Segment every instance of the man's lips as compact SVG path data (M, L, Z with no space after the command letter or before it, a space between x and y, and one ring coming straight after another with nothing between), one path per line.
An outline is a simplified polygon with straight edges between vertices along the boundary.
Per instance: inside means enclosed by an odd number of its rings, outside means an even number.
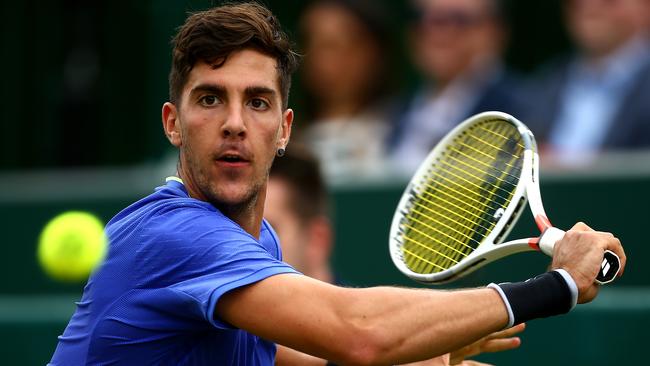
M236 168L248 166L250 163L247 161L232 161L220 160L216 160L216 163L218 166L232 168Z
M238 152L224 152L216 157L215 161L216 161L217 165L225 167L241 167L249 165L251 161L247 157L242 154Z

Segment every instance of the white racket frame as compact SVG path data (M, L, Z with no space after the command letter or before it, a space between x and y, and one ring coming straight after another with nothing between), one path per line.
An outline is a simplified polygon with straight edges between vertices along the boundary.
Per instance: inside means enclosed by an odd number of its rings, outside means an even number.
M547 218L542 202L539 186L539 157L533 134L524 124L511 115L501 112L491 111L478 114L465 120L444 137L423 161L407 186L399 202L392 221L389 239L389 251L395 266L403 273L414 280L428 284L449 282L466 275L493 261L514 253L537 250L552 256L555 243L564 237L564 231L553 227ZM405 264L401 232L405 229L402 225L404 211L408 213L413 191L421 194L420 184L425 178L434 160L444 152L447 145L470 125L483 121L496 120L504 120L514 125L522 135L524 146L524 154L521 175L509 204L490 232L473 252L448 269L435 273L425 274L414 272ZM508 235L524 210L527 201L542 235L540 237L519 239L503 242Z

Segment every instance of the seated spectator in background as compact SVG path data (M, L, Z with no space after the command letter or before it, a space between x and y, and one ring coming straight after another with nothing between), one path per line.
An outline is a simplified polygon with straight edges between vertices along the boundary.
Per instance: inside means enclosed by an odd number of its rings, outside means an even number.
M650 0L571 0L566 2L564 7L568 29L576 48L575 53L546 67L540 78L535 81L529 99L535 103L525 118L536 136L542 152L546 152L546 157L542 161L565 165L575 165L589 162L599 151L650 148L650 44L647 37Z
M384 141L388 130L386 94L388 81L394 72L388 70L388 32L381 6L376 1L351 0L320 0L310 4L303 14L300 21L303 51L305 55L302 71L302 80L308 106L306 125L299 136L321 161L325 178L350 177L372 175L379 172L384 154Z
M395 168L409 174L413 172L435 144L449 131L459 123L471 115L488 110L499 110L517 115L521 113L514 77L506 69L501 60L507 36L502 5L499 0L416 0L414 4L417 17L410 28L411 46L415 65L423 77L423 84L398 113L395 119L395 125L389 141L391 160L396 163Z
M341 285L340 281L335 275L331 267L330 262L334 238L334 230L329 218L329 197L317 160L305 147L292 143L286 154L274 160L267 185L267 190L264 211L264 217L274 228L280 239L284 261L305 275L330 283ZM407 364L410 366L448 366L452 365L469 366L487 365L482 363L464 359L486 352L499 352L518 347L520 340L512 336L524 330L524 323L507 330L495 333L457 351L425 361ZM319 362L316 358L304 354L304 364L315 364ZM323 359L320 364L326 364Z
M330 267L330 255L332 250L334 235L329 216L327 191L322 178L318 161L305 150L298 145L292 144L286 155L275 159L270 172L264 211L264 216L275 229L281 241L283 260L299 271L308 276L330 283L338 283Z

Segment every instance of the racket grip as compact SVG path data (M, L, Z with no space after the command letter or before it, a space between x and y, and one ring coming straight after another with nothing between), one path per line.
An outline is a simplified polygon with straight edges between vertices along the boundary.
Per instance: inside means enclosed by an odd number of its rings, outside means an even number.
M616 277L620 269L620 259L617 254L609 250L605 250L604 256L599 273L595 281L600 284L606 284L612 282Z
M602 285L612 282L616 277L620 269L620 258L613 252L609 250L606 250L603 257L603 261L601 262L600 269L595 282ZM543 233L539 239L538 245L541 251L550 256L553 256L553 249L556 242L562 239L565 233L564 231L554 227L548 227Z

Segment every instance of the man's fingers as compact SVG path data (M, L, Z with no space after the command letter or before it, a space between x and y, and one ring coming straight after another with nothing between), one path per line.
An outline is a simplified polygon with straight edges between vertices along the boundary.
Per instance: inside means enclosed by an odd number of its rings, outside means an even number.
M526 325L525 323L522 323L515 326L502 331L496 332L491 334L484 339L488 340L500 338L505 338L510 337L521 332L525 329Z
M618 275L619 277L623 274L627 260L626 255L619 239L615 237L612 237L611 241L607 248L613 252L619 257L620 261L620 270Z
M590 301L597 296L597 294L599 290L599 286L596 284L592 284L591 286L580 294L579 293L578 303L585 303Z
M627 258L624 252L620 254L617 253L618 257L619 255L621 267L619 272L618 277L622 276L625 270L627 259Z
M594 230L583 222L577 222L571 229L571 230L584 231L592 231Z
M598 233L601 238L606 239L601 241L601 247L605 250L609 250L615 253L619 257L620 261L620 270L618 275L619 277L623 274L627 258L621 243L620 240L611 233L607 232L594 232Z
M620 240L610 232L599 231L595 231L582 222L578 222L564 235L576 235L580 236L581 232L588 235L586 236L591 240L604 250L610 250L616 254L620 259L620 265L619 277L623 275L627 259Z
M509 338L504 338L488 340L481 345L481 353L490 352L490 353L504 351L516 348L521 345L521 341L519 337L513 337Z
M474 356L486 352L495 352L504 351L519 347L521 343L520 338L511 336L513 335L522 332L526 327L525 323L523 323L505 330L493 333L486 337L480 340L451 353L450 356L450 364L455 365L455 364L466 365L466 363L462 363L464 358ZM480 363L470 363L469 365L484 365Z

